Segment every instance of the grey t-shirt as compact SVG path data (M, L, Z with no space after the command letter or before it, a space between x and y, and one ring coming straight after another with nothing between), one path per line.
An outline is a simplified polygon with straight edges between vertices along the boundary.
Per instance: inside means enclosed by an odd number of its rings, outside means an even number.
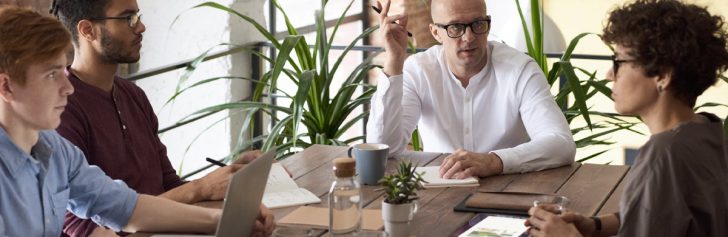
M627 177L627 183L620 205L621 225L618 236L709 236L724 237L728 236L728 142L725 137L720 119L714 115L705 113L706 122L686 122L671 130L653 135L641 149L639 154Z

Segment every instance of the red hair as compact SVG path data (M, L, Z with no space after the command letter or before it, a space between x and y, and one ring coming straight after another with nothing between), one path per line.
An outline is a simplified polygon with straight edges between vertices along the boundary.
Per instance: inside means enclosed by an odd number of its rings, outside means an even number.
M60 54L68 52L71 48L71 36L67 29L57 20L29 9L5 5L7 6L0 6L0 73L6 73L17 82L21 85L25 83L26 70L31 63L44 62L52 59Z

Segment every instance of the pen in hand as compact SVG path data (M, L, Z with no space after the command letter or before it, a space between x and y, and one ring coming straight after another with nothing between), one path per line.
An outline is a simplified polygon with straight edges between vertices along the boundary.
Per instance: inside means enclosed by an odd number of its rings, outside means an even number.
M379 14L381 14L381 10L375 6L371 6L374 11ZM410 38L411 37L413 36L412 33L411 34L408 30L407 33Z
M217 165L221 167L223 167L227 166L226 164L211 158L207 157L206 160L207 161L215 165Z

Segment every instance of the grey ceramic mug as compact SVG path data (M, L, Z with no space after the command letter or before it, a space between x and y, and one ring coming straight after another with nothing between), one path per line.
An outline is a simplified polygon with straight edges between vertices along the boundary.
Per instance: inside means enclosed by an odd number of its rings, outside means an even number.
M389 149L389 146L385 144L366 143L354 145L348 149L348 156L354 158L356 161L356 169L358 176L358 180L361 184L370 185L376 185L380 179L384 176Z

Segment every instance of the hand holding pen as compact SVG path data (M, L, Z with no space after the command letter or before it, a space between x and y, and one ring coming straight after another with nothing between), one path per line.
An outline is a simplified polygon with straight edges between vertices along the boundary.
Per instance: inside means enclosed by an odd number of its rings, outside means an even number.
M381 12L380 8L379 8L376 6L371 6L374 11L379 14L381 14ZM412 37L413 36L411 32L407 31L407 35L410 37ZM378 5L382 5L378 2L377 3ZM392 22L395 23L397 22Z
M375 7L373 7L375 11L381 9L379 18L380 24L379 30L382 32L384 47L386 58L384 62L383 72L388 76L402 75L404 62L407 56L408 32L406 29L408 19L406 15L400 14L389 16L391 0L385 0L384 6L378 0Z

